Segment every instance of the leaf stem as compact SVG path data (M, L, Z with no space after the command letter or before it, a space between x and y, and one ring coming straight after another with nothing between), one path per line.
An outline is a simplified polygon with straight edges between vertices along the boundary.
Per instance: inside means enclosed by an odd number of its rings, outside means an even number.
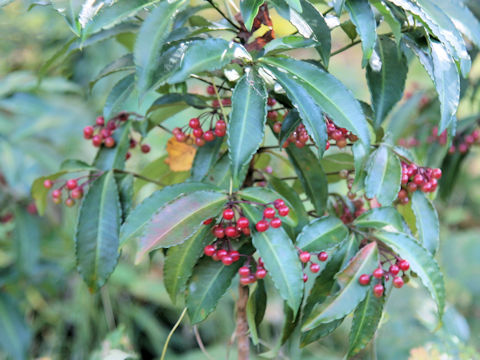
M163 348L160 360L164 360L168 346L168 345L173 334L180 324L184 317L187 311L187 308L185 307L179 318L174 326L171 330L167 338Z
M341 53L358 44L362 41L360 40L355 40L341 48L331 53L331 57Z

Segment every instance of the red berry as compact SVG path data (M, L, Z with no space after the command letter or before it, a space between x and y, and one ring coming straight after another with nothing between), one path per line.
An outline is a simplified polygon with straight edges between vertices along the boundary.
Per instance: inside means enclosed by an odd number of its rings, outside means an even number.
M241 285L245 286L249 284L250 284L250 278L248 277L240 277L240 281L239 279Z
M223 256L221 259L223 264L227 266L231 265L233 262L233 261L232 257L227 254L228 255Z
M106 138L111 136L112 134L111 130L105 128L100 131L100 133L102 138Z
M384 289L383 285L381 284L376 284L373 288L373 292L375 296L379 298L380 297L383 295Z
M105 120L103 116L100 116L96 118L96 125L101 126L103 126L105 124Z
M137 143L134 139L130 139L130 147L131 149L136 148L134 147L138 144Z
M94 135L96 136L93 136L92 141L93 146L97 147L101 146L102 142L103 142L102 138L98 135Z
M404 199L409 196L408 195L408 194L406 190L405 189L401 189L398 193L398 199Z
M65 201L65 205L68 207L71 207L75 205L75 201L71 198L67 198Z
M203 131L201 128L197 128L193 130L192 133L194 137L200 138L202 137L204 132Z
M395 276L396 275L399 273L400 269L397 265L394 264L390 266L389 271L391 274Z
M422 185L423 184L425 180L423 176L420 174L416 174L413 179L413 182L418 185Z
M175 135L176 135L183 132L181 128L177 127L176 127L172 130L172 134Z
M129 152L127 152L125 157L127 161L131 156L131 153Z
M221 259L229 254L228 253L225 249L219 249L221 250L217 250L216 254L219 259Z
M111 120L107 122L107 128L110 130L115 130L117 126L115 122L116 121Z
M244 235L249 236L251 233L250 228L248 227L244 228L243 227L242 231Z
M214 135L213 131L209 130L207 131L203 134L203 138L204 140L209 142L214 140L215 139L215 135Z
M82 188L78 187L71 191L70 196L74 199L78 199L82 198L83 194L83 192Z
M50 189L53 185L53 181L48 179L46 179L43 184L44 187L48 189Z
M278 121L274 123L273 127L273 131L278 134L279 133L281 132L282 127L282 123Z
M270 207L266 207L263 212L263 216L266 218L271 219L275 217L276 213L275 209Z
M311 255L309 252L304 251L300 253L299 256L301 262L306 263L310 261Z
M406 260L402 260L398 263L398 267L403 271L408 271L410 267L410 265L408 261Z
M324 252L320 252L317 257L318 257L319 261L325 262L328 258L328 253Z
M279 208L278 207L278 212L280 216L287 216L289 212L289 210L288 206L283 206Z
M359 283L364 286L369 284L370 282L370 276L367 274L362 274L359 278Z
M226 98L222 99L222 105L226 106L230 106L231 104L231 99L229 98Z
M226 129L226 122L223 120L221 119L217 121L215 125L215 129L218 130L225 131Z
M212 224L213 218L210 218L203 221L204 226L205 225L209 225L211 222Z
M213 228L213 233L216 238L223 238L225 236L225 232L222 226L217 226Z
M281 219L274 217L276 218L273 218L270 222L270 226L271 224L272 228L279 228L282 224L282 223Z
M265 277L267 273L267 271L263 268L257 268L256 273L255 271L255 276L257 279L261 279L265 278Z
M224 130L215 129L214 131L214 135L218 137L222 137L226 135L226 131Z
M151 147L147 144L143 144L141 147L142 154L143 153L149 153L151 149Z
M263 232L267 230L268 230L269 226L268 222L265 220L260 220L260 221L256 223L256 230L259 232Z
M218 99L214 99L212 102L212 107L217 108L219 107L219 103Z
M249 222L248 218L244 217L240 217L237 221L237 226L243 229L248 227L249 226Z
M175 133L175 137L178 142L185 142L187 138L187 135L185 133L181 132L180 132L176 134Z
M395 277L393 280L393 286L397 288L401 288L404 284L404 279L403 281L402 277Z
M204 247L204 254L207 256L213 256L213 254L214 254L216 250L214 246L212 245L208 245Z
M238 272L241 277L248 277L250 275L250 271L249 267L245 266L243 266L239 268Z
M238 261L240 258L240 254L237 250L233 250L229 252L229 256L233 259L234 262Z
M384 276L384 272L382 268L378 268L373 271L373 276L378 279L382 278Z
M87 139L91 139L94 133L94 128L91 126L86 126L83 130L84 138Z
M276 100L273 98L268 98L267 103L268 106L272 106L276 104Z
M276 209L280 209L278 208L285 206L285 204L284 200L280 199L276 199L273 204Z
M53 197L53 203L58 204L62 203L61 202L61 198L59 197Z
M55 198L60 198L62 193L61 194L61 190L60 189L56 189L52 191L52 197Z
M115 146L115 141L113 137L107 137L104 142L106 147L111 148Z
M312 263L310 266L310 268L311 272L316 273L320 271L320 265L317 263Z
M196 138L195 139L195 144L199 147L200 147L204 146L206 142L205 141L203 138L198 137Z
M440 168L437 168L433 169L433 170L432 174L435 179L440 179L442 176L442 170Z
M235 214L233 209L229 208L228 208L223 211L223 217L225 220L229 220L233 219L233 218Z
M215 95L215 89L213 85L209 85L207 88L207 93L210 95Z
M408 190L411 192L415 192L417 189L417 185L415 183L411 182L410 181L407 185Z
M200 122L198 118L193 118L191 119L190 119L189 123L189 127L193 129L196 129L200 127Z
M225 228L225 235L228 237L236 237L234 236L238 235L236 228L232 226L229 226Z
M305 272L303 275L303 282L307 282L308 280L308 276Z

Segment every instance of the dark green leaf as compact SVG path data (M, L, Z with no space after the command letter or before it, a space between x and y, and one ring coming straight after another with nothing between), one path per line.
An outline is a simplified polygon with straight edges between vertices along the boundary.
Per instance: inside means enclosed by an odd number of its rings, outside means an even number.
M397 197L401 184L401 177L402 171L400 161L396 155L387 147L382 145L370 156L367 166L367 174L365 180L365 192L368 198L376 197L380 204L387 206L391 204Z
M90 165L83 161L75 159L68 159L64 161L63 161L60 166L60 170L64 170L73 172L77 171L77 172L82 170L87 171L93 171L97 170L96 168Z
M319 324L319 325L312 329L303 333L301 337L301 348L320 339L330 334L338 328L343 322L344 318L340 318L342 319L335 320L331 322Z
M41 237L40 221L39 217L29 214L25 208L17 207L14 214L15 223L14 234L14 245L16 261L15 264L16 269L23 275L33 277L38 270L37 267L39 265Z
M282 123L282 126L279 138L279 142L282 146L288 138L291 133L295 130L300 123L301 121L298 111L294 109L290 110Z
M411 206L415 216L415 223L419 239L427 250L434 255L438 249L439 243L439 219L436 210L431 202L422 191L416 191L411 198Z
M98 169L107 171L111 169L119 169L121 170L125 168L126 155L129 149L130 143L130 130L131 124L128 120L128 122L122 124L122 126L115 131L112 136L115 141L115 147L109 148L103 146L99 149L96 157L94 161L94 166Z
M159 248L166 248L183 243L201 227L204 220L216 216L220 213L227 201L227 195L218 192L202 190L202 191L191 192L179 197L168 203L160 207L157 204L157 210L148 218L142 218L141 221L146 223L141 227L143 231L139 236L139 248L136 261L138 263L146 253ZM128 222L128 217L125 224L125 226Z
M133 54L129 53L113 61L102 69L93 80L89 84L91 90L97 82L102 79L110 75L118 72L127 71L131 72L135 71L133 59Z
M102 287L116 266L119 254L118 250L119 242L119 232L121 220L121 209L118 191L113 172L110 171L105 173L93 182L83 200L79 212L78 221L76 229L75 240L76 253L78 268L88 286L94 290Z
M381 0L370 0L370 3L376 8L383 18L383 19L390 27L395 37L396 43L398 44L402 37L401 28L401 23L395 16L391 9Z
M193 107L203 109L207 107L206 101L200 96L192 94L186 94L170 93L162 96L153 102L147 112L150 122L154 124L158 124L186 109Z
M267 112L267 93L264 82L254 71L249 71L237 84L233 92L232 99L232 110L227 130L229 154L232 169L233 185L236 188L240 186L240 173L243 167L248 164L258 149L263 139Z
M371 65L367 66L367 79L372 99L372 105L375 112L375 123L377 127L383 122L390 111L397 102L402 98L408 69L405 57L395 42L387 37L381 36L378 40L375 49L381 61L381 69L374 69Z
M255 16L256 17L260 7L264 2L264 0L241 0L240 3L240 9L245 26L249 32L251 30Z
M115 178L116 178L118 188L119 192L119 197L122 211L122 224L129 214L131 210L133 201L134 193L134 179L133 175L129 174L116 174Z
M219 151L223 142L223 138L217 137L214 141L208 142L203 146L197 149L191 170L191 180L196 181L201 181L208 173L212 167L215 163L219 155Z
M275 39L268 43L264 48L265 53L269 55L280 53L284 51L301 48L308 48L317 46L319 44L315 40L311 39L307 39L302 36L293 35L289 35L284 37Z
M320 161L321 164L324 170L327 175L328 182L331 183L343 180L339 175L339 171L346 170L353 173L354 167L354 159L352 154L346 153L335 153L335 154L324 156Z
M267 296L263 279L258 281L254 285L250 287L250 292L246 308L248 325L249 325L250 336L254 345L258 345L259 341L258 332L258 328L264 316L266 308L267 300Z
M19 360L28 359L27 354L31 338L30 330L25 322L24 317L17 305L14 300L7 296L6 292L2 291L0 294L0 347L4 355L11 357L12 359Z
M400 213L393 207L385 207L383 206L379 208L374 208L364 213L354 220L353 224L360 228L376 228L380 229L389 226L393 226L399 231L403 231L402 220Z
M410 264L411 270L417 274L431 294L437 305L438 311L438 317L440 321L443 315L445 303L445 290L443 277L438 265L429 252L415 241L416 240L403 233L397 233L380 230L374 233L375 238L376 237L399 254L400 257L407 260Z
M372 56L376 41L376 21L371 7L368 0L345 0L345 7L349 14L351 19L354 24L362 42L363 57L362 62L362 67L366 66L371 56Z
M326 216L314 220L304 227L302 231L297 237L296 246L305 251L312 252L316 252L325 251L337 246L346 239L349 233L348 229L341 220L333 216Z
M298 12L302 12L302 6L300 0L285 0L291 8L297 11Z
M108 96L104 106L103 115L107 119L108 119L115 114L123 110L123 105L133 91L135 87L135 74L131 74L118 81L112 89Z

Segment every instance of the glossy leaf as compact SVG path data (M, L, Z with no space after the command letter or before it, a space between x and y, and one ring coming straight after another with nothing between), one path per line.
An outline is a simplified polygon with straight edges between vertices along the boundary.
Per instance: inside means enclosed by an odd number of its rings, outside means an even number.
M377 37L376 32L376 21L371 7L368 0L345 0L345 7L361 39L363 52L362 67L366 66L368 61L373 53Z
M153 77L155 70L158 66L160 61L159 55L166 40L173 27L175 15L186 3L186 0L178 0L174 1L169 1L161 2L147 17L144 21L139 31L135 44L134 55L135 63L137 70L137 86L142 94L149 90L156 81Z
M313 99L302 85L303 84L294 80L284 72L274 66L268 68L275 76L277 80L282 86L298 112L310 136L318 147L319 156L321 157L325 149L327 138L326 125L321 108L318 107Z
M361 274L370 274L378 265L378 250L376 242L372 242L361 249L344 270L336 275L337 281L341 288L339 292L330 298L316 309L312 313L305 322L302 328L304 332L312 329L323 323L328 323L341 318L353 311L362 300L364 299L369 288L359 284L358 279Z
M381 69L375 69L369 65L366 72L368 85L371 93L373 109L375 113L375 123L377 127L382 123L395 104L402 98L408 69L406 59L395 42L387 37L379 37L376 45L375 50L381 62Z
M117 183L121 207L122 219L122 224L126 218L129 214L132 208L133 201L134 195L134 179L133 175L129 174L116 174L115 177Z
M265 289L264 280L257 280L250 288L251 290L249 294L246 311L247 313L247 319L251 338L254 345L257 345L259 342L258 332L258 328L265 314L267 302L267 294Z
M103 116L108 119L116 113L123 110L122 107L124 103L133 91L135 87L135 74L130 74L122 79L114 85L106 100L103 112Z
M175 304L179 295L185 290L187 283L193 272L194 266L203 253L204 247L213 241L213 234L211 234L211 226L202 226L196 233L183 243L179 245L170 248L167 253L164 264L164 272L163 274L165 287L173 303Z
M107 171L111 169L119 169L121 170L125 168L126 155L129 149L130 143L130 131L131 123L127 121L128 122L123 123L121 127L114 132L112 136L115 141L115 147L109 148L103 146L99 149L96 157L93 164L97 169L103 170Z
M279 137L279 144L282 146L288 138L291 133L295 130L300 123L301 119L298 112L294 109L293 109L288 112L288 113L282 122L282 126L281 131Z
M298 254L291 240L282 228L270 228L264 232L253 231L252 240L254 246L263 260L267 271L280 295L287 303L296 315L301 303L303 290L302 269ZM261 218L260 214L256 209L242 204L242 208L246 216L252 221Z
M264 48L265 53L269 55L280 53L284 51L302 48L306 48L315 47L318 43L312 39L307 39L301 36L290 35L281 38L277 38L268 43Z
M102 79L113 74L120 72L127 71L131 72L135 71L133 59L133 54L129 53L113 61L104 67L89 84L91 90L97 82Z
M383 206L379 208L374 208L367 211L355 219L353 223L356 227L363 228L375 228L380 229L386 227L392 226L399 231L403 231L402 219L401 214L393 207Z
M333 216L326 216L314 220L304 227L302 231L297 237L296 246L305 251L312 252L316 252L325 251L337 246L346 239L349 233L348 229L341 220Z
M191 179L194 181L201 181L208 173L217 160L219 151L221 146L223 142L223 138L220 137L215 139L214 141L208 142L203 146L197 149L194 160L192 165L191 174Z
M113 172L106 172L92 183L82 202L79 212L78 221L76 229L75 240L76 255L78 268L85 281L90 288L95 290L103 286L108 278L115 268L119 254L118 250L119 244L119 232L121 220L121 208L117 186Z
M0 294L0 347L2 350L3 355L7 356L12 359L16 359L21 360L29 358L27 355L31 339L30 331L28 326L25 322L24 316L13 299L9 297L5 291L1 291Z
M312 203L318 215L323 215L326 205L328 194L328 185L325 173L313 152L306 148L300 149L297 148L293 145L289 145L287 152L292 163L306 193L309 199Z
M416 191L411 198L411 207L415 215L415 223L419 239L427 250L434 255L438 249L439 243L439 219L436 210L431 202L423 192Z
M352 326L349 339L349 347L348 356L349 358L355 355L363 349L374 337L378 327L383 312L384 302L384 296L377 298L373 293L371 287L368 287L367 295L363 301L359 304L354 313L353 317Z
M401 258L405 259L410 263L410 267L419 277L437 304L439 322L443 315L445 304L445 290L443 276L437 263L429 252L415 241L416 240L403 233L389 232L381 230L374 233L374 236L398 253Z
M325 323L320 324L314 328L308 331L302 333L301 338L301 348L316 341L330 334L338 328L343 322L344 318L340 318L342 319L335 320L331 322Z
M192 41L188 46L181 59L177 69L172 76L168 79L168 83L173 84L184 81L192 74L197 74L206 71L213 71L222 68L235 59L250 59L250 56L243 46L236 43L216 38Z
M309 94L315 101L320 108L339 126L346 128L358 136L366 145L370 145L370 135L367 123L359 102L355 99L350 91L337 79L320 68L312 64L302 61L285 58L280 58L266 57L259 60L269 65L278 67L284 70L292 76L295 76Z
M234 188L240 186L240 173L243 167L248 164L258 149L263 139L267 112L267 92L263 80L253 71L249 71L237 84L233 92L232 99L232 109L227 130L227 141L231 163L233 183Z
M248 31L251 31L252 28L253 22L258 13L260 7L264 2L264 0L241 0L240 3L240 9L245 26Z
M182 195L204 190L213 190L217 188L213 185L194 182L188 182L169 186L155 192L134 208L127 218L121 229L120 238L121 246L127 241L135 239L140 239L152 217L154 216L158 209Z
M139 247L136 260L137 264L142 259L145 254L155 249L162 248L166 248L183 243L202 226L202 222L207 219L215 216L220 213L227 201L227 197L224 193L203 190L203 191L192 192L177 198L159 208L147 221L139 238Z
M381 0L371 0L370 2L372 6L374 6L381 15L384 21L388 24L392 31L394 35L396 43L398 44L402 37L401 28L401 23L395 16L391 9Z
M401 184L401 177L402 171L400 161L396 155L385 146L381 146L370 156L367 168L367 174L365 180L365 189L367 197L371 198L376 197L380 204L387 206L391 204L397 197Z

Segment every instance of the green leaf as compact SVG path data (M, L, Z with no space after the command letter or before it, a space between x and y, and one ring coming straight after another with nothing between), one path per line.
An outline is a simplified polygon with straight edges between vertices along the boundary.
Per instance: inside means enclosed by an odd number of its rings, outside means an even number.
M208 142L203 146L197 149L191 170L191 180L196 181L200 181L205 178L208 173L217 160L221 146L223 142L223 138L219 138L217 137L214 141Z
M41 222L39 217L31 214L23 207L17 206L14 212L15 227L13 233L13 245L15 260L15 268L23 277L34 277L39 269L38 267L41 253L40 251L41 237Z
M92 171L99 170L94 167L90 165L83 161L75 159L68 159L64 161L63 161L60 166L60 170L64 170L74 172L83 171L81 170L88 171Z
M129 214L131 210L134 196L134 178L132 174L116 174L115 177L117 184L119 192L119 197L121 206L122 220L122 224Z
M390 232L379 230L374 233L374 236L398 253L401 258L405 259L410 263L410 267L420 278L425 286L431 294L437 305L439 322L443 315L445 304L445 288L442 274L437 263L429 252L415 241L416 240L403 233Z
M356 227L363 228L375 228L380 229L385 227L392 226L399 231L403 231L402 218L399 212L393 207L383 206L379 208L374 208L364 213L355 219L353 223Z
M115 131L112 136L115 141L115 147L109 148L103 146L98 150L97 155L94 161L93 165L98 169L107 171L111 169L119 169L121 170L125 168L126 155L129 149L130 143L130 130L131 124L129 120L121 125L122 126Z
M293 311L295 316L300 306L303 294L302 267L297 252L291 240L282 228L269 228L266 232L261 232L253 231L252 240L254 246L263 260L267 271L279 293ZM252 222L261 218L261 214L255 209L249 206L242 204L242 208L245 214Z
M381 0L370 0L371 5L375 7L382 16L384 21L389 25L395 38L397 45L402 37L401 28L401 24L399 20L395 16L390 8Z
M135 87L135 74L130 74L123 78L118 82L114 86L108 96L106 100L103 112L103 116L108 119L116 113L123 110L123 105L124 103L133 91Z
M189 44L180 61L178 68L168 80L169 85L185 81L191 74L197 74L206 71L214 71L222 68L235 59L252 59L244 47L236 43L217 38L193 41Z
M402 173L400 159L387 147L383 145L372 153L369 159L367 166L367 174L365 180L365 192L367 197L371 198L376 197L380 204L384 206L388 206L396 199L401 186L401 175Z
M434 255L438 249L439 243L439 219L435 208L431 202L422 191L415 191L411 199L411 207L415 215L415 223L419 239L427 250Z
M240 3L240 9L245 26L248 31L251 31L252 28L253 22L258 13L260 7L264 2L264 0L241 0Z
M248 325L249 326L250 336L254 345L258 345L259 341L258 332L258 328L264 316L266 308L267 302L267 294L265 289L264 280L257 280L250 288L250 293L249 295L246 309Z
M191 192L172 201L160 207L156 206L158 210L153 213L143 227L143 231L139 236L139 247L136 260L137 264L142 259L145 254L155 249L162 248L166 248L183 243L185 241L202 226L202 222L207 219L218 215L225 205L227 201L227 197L224 193L203 190L201 191Z
M341 318L353 311L364 298L369 290L369 288L359 284L358 279L361 274L370 274L378 265L378 250L376 242L372 242L361 249L344 270L336 275L337 281L341 288L339 292L332 296L315 310L312 313L305 322L302 328L303 332L313 329L323 323L328 323Z
M204 247L213 241L213 234L211 234L211 226L203 226L192 236L188 240L181 244L170 248L166 255L164 265L164 281L165 287L173 303L176 304L177 298L185 289L188 281L192 274L195 265L197 261L202 255Z
M376 32L376 21L371 7L368 0L346 0L345 5L346 9L349 14L352 21L355 26L357 32L361 38L363 55L362 63L362 67L365 67L373 53L377 37Z
M288 138L291 133L295 130L300 123L301 121L298 111L297 112L294 108L287 113L287 114L285 118L282 123L282 126L281 131L279 137L279 144L282 146Z
M308 331L302 333L301 338L301 347L305 347L305 346L318 340L330 334L338 328L343 322L344 318L340 318L342 319L335 320L331 322L319 324L317 327Z
M365 298L358 306L354 312L352 326L349 339L349 345L348 358L355 355L363 349L374 337L378 327L383 312L384 302L384 296L377 298L373 293L373 292L370 286Z
M343 10L344 4L345 4L345 0L332 0L332 5L336 13L340 16Z
M306 148L300 149L297 148L293 145L288 145L287 152L292 163L306 193L309 199L312 203L318 215L323 215L326 208L326 204L328 196L328 185L326 176L318 160L311 150Z
M254 71L250 71L236 84L232 97L232 109L227 130L227 141L232 170L233 186L236 188L240 186L240 173L243 167L248 164L258 149L263 139L267 112L267 93L264 82Z
M353 96L351 92L337 79L320 68L310 63L302 61L286 58L265 57L260 59L261 62L283 69L292 76L296 77L297 81L301 81L303 86L321 109L339 126L347 129L357 135L362 142L369 146L370 142L370 134L366 119L359 103Z
M297 237L296 246L305 251L314 252L325 251L337 246L348 237L349 232L348 229L341 220L333 216L326 216L314 220L304 227L302 231Z
M217 189L215 186L208 184L192 182L169 186L155 192L141 203L131 212L122 226L120 234L120 242L122 246L126 241L130 241L133 239L140 239L148 224L159 208L160 208L182 195L204 190L213 190Z
M372 105L375 112L375 123L377 127L382 123L395 104L402 98L408 69L406 59L395 42L387 37L381 36L378 40L375 48L376 52L380 59L381 65L381 69L373 69L371 65L367 66L366 76L372 99Z
M121 209L116 181L113 172L110 171L103 174L92 183L82 202L79 213L75 237L75 244L78 269L90 289L96 290L103 286L115 267L119 256L118 248L119 244L119 232L121 220Z
M14 300L8 296L6 292L2 291L0 294L0 347L2 350L3 355L8 356L12 359L16 359L20 360L27 359L27 354L31 339L30 331L25 321L25 316L21 312L17 305L19 302Z
M242 266L242 262L238 261L228 266L223 265L221 261L217 262L208 257L202 257L193 270L193 274L188 285L188 293L186 299L187 310L192 324L196 324L206 319L209 314L213 312L218 302L230 286L232 281L238 270ZM249 255L253 252L250 247L243 246L238 252Z
M274 190L262 187L249 187L242 190L238 192L239 197L245 200L262 203L272 203L276 200L283 197ZM282 200L284 200L286 205L290 208L289 214L285 217L282 218L282 221L291 226L296 226L298 222L298 218L294 208L290 202L286 198Z
M277 80L285 90L289 98L300 115L309 134L318 147L319 156L321 157L325 149L327 138L326 125L321 108L318 107L313 99L302 85L302 83L296 82L288 75L279 69L273 66L268 68L275 76Z
M174 19L177 12L186 4L186 0L177 0L175 1L169 1L161 2L149 15L144 21L139 31L135 44L134 55L135 63L137 70L137 86L141 95L147 92L154 85L156 81L153 77L155 69L159 66L161 50L167 38L173 27Z
M194 107L202 110L208 106L205 100L200 96L192 94L187 94L171 93L162 96L154 101L147 112L148 119L154 124L159 124L173 116L190 107Z
M315 40L311 39L307 39L302 36L294 35L289 35L284 37L275 39L268 43L264 48L265 54L272 55L280 53L284 51L295 49L304 48L308 48L317 46L319 44Z
M113 61L104 67L97 75L89 84L90 91L98 81L112 74L119 72L127 71L131 72L135 71L133 59L133 54L129 53Z
M290 7L298 12L302 12L302 8L301 1L299 0L285 0Z
M352 154L346 153L335 153L335 154L324 156L320 161L321 164L324 170L327 175L328 182L331 183L343 180L339 175L340 170L347 170L353 173L354 167L354 159Z

